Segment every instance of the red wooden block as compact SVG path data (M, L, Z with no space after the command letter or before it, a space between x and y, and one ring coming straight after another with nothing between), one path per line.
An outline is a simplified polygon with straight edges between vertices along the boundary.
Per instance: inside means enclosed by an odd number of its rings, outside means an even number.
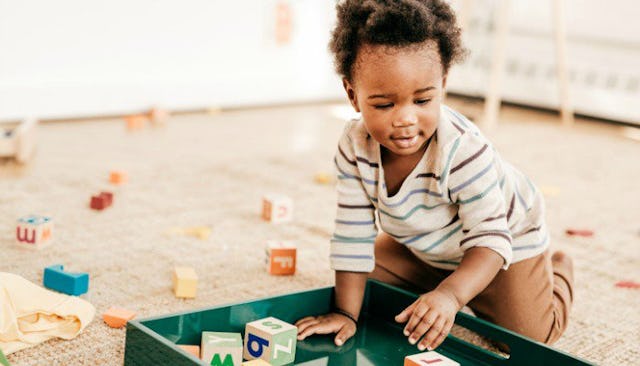
M100 197L101 197L106 201L107 205L107 207L112 205L113 201L113 193L105 191L104 191L100 193Z
M590 230L586 229L567 229L566 232L567 235L576 236L580 236L589 237L594 235L594 232Z
M640 289L640 283L639 283L632 281L620 281L615 284L616 287L623 288L636 289Z

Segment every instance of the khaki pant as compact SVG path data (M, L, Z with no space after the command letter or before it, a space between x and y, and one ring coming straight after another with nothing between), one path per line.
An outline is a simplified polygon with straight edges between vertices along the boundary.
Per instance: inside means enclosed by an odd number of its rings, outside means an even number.
M501 270L487 288L467 304L480 317L498 325L538 341L550 344L556 341L566 328L572 302L573 270L561 262L557 266L552 265L551 256L548 251L539 255L510 265L507 271ZM376 267L369 277L419 293L426 293L434 288L452 272L430 266L419 259L406 247L398 243L387 234L381 233L376 240L375 247Z

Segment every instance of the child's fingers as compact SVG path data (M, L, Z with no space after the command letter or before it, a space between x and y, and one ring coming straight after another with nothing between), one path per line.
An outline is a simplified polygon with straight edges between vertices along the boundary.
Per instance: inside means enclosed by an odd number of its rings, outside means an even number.
M396 315L395 320L396 322L401 323L407 322L413 311L418 302L419 301L416 301L410 305L401 312L400 314Z
M428 347L431 347L434 342L440 335L444 330L444 326L446 321L443 317L439 317L436 321L425 334L424 337L418 346L419 350L423 350ZM429 348L432 349L434 348Z
M309 316L298 320L294 325L297 327L299 327L306 323L316 320L316 317L314 316Z
M315 318L310 320L306 321L298 326L298 334L297 338L298 340L302 340L308 336L314 333L314 327L318 325L321 322Z
M414 344L427 333L438 320L438 316L437 312L433 311L429 311L421 320L415 328L409 337L409 343Z
M430 348L431 350L435 349L440 346L440 345L446 338L450 331L452 327L452 322L448 321L447 321L443 330L440 334L431 344Z
M417 326L429 309L428 305L421 302L416 305L412 314L407 324L404 329L403 333L407 336L413 332L416 326Z
M356 330L354 326L346 325L341 329L336 336L334 341L337 346L341 346L350 338L354 335Z

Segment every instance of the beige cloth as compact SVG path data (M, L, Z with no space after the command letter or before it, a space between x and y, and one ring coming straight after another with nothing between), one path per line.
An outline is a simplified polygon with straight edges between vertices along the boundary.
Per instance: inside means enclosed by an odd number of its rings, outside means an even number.
M76 337L91 321L96 313L93 305L83 299L54 292L38 286L15 274L0 272L0 348L6 355L38 344L54 337L69 339Z

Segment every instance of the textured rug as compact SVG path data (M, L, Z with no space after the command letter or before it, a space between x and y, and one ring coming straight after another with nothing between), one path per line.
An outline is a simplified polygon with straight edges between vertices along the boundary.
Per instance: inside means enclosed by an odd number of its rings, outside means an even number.
M43 267L62 262L68 270L90 272L90 292L82 296L96 306L98 315L114 304L137 311L139 318L280 294L332 284L333 275L328 266L328 244L335 212L335 187L314 183L313 176L320 171L331 172L335 144L344 124L331 105L303 106L230 111L215 115L185 114L172 117L165 126L128 133L122 121L108 120L46 123L40 126L38 150L34 159L24 167L3 159L0 166L0 271L15 273L41 285ZM572 129L561 128L553 115L508 108L502 110L501 125L487 134L504 157L527 174L547 192L548 220L554 249L562 249L573 257L576 274L575 302L568 330L554 347L602 365L640 365L640 290L616 288L614 283L625 280L640 281L640 143L620 135L620 128L581 121ZM53 340L8 356L13 365L122 365L126 331L107 327L98 316L81 335L71 341ZM15 219L31 213L51 215L55 221L54 244L40 251L25 250L14 244ZM266 239L294 240L299 247L297 275L290 277L275 277L265 274L263 250ZM259 218L261 195L271 192L285 193L294 199L294 221L288 224L270 225ZM171 290L171 269L173 265L192 265L199 275L198 296L193 300L175 299ZM101 213L88 208L90 196L105 188L115 192L114 205ZM209 226L213 232L207 240L167 233L172 227ZM108 171L117 169L129 172L130 182L117 188L108 184ZM471 115L478 115L478 105L453 98L448 103ZM567 227L593 228L594 237L567 237L564 232Z

